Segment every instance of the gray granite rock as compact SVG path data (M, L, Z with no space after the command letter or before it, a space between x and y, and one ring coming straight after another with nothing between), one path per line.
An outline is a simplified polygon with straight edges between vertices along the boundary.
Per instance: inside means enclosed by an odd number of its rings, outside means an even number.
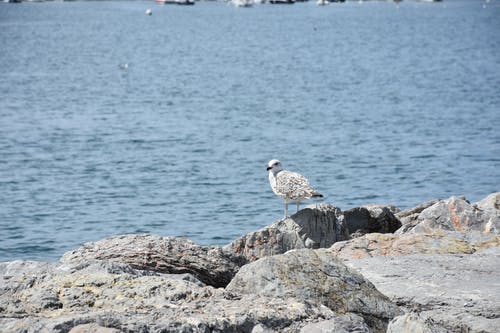
M380 256L397 256L422 253L423 254L471 254L480 249L485 248L500 246L500 236L493 234L485 234L478 232L470 232L466 233L446 231L442 231L431 234L428 233L422 234L413 233L400 235L371 233L348 241L338 242L333 245L330 249L337 257L347 259L357 259Z
M430 332L496 332L500 324L500 247L492 247L481 249L472 254L414 254L402 256L382 256L359 259L345 259L348 265L358 270L378 288L381 292L406 309L410 315L396 319L390 326L390 332L404 332L403 328L421 327Z
M396 214L404 225L394 234L368 234L358 238L334 244L329 250L342 259L350 266L357 269L381 291L407 310L404 315L396 317L388 326L388 332L427 332L431 333L450 332L496 332L500 324L500 241L498 233L499 213L498 205L500 194L495 193L475 204L470 204L464 197L452 197L446 200L439 200L426 203L412 209Z
M337 314L320 302L319 298L299 299L285 294L277 297L263 294L250 294L205 285L190 274L168 274L136 269L127 264L96 260L88 262L78 263L71 261L62 263L44 264L20 261L0 264L0 271L3 291L0 295L0 333L25 333L46 332L65 333L73 330L77 332L94 328L102 332L243 332L268 332L272 330L279 332L298 332L307 323L335 318ZM296 287L306 293L307 286L297 281ZM301 270L310 265L305 262L301 264L293 263ZM375 292L364 285L369 292Z
M439 202L439 200L431 200L409 209L401 211L394 215L402 222L402 226L394 233L399 234L404 233L414 227L418 223L417 219L421 212L425 209Z
M0 333L65 332L246 332L386 332L463 332L474 333L495 332L500 325L500 237L498 233L500 193L495 193L472 205L463 198L452 198L424 204L414 209L394 214L404 224L395 234L370 233L348 241L348 218L336 207L322 204L310 206L291 217L243 237L224 248L200 246L186 239L145 235L130 235L118 236L87 244L64 255L60 262L50 263L19 261L0 263ZM358 230L386 232L395 225L391 215L395 210L382 206L364 206L364 219L350 225Z
M68 333L120 333L121 331L115 328L103 327L97 324L93 323L91 324L84 324L73 327Z
M341 210L334 206L327 204L318 204L309 206L290 217L278 221L269 226L255 232L250 233L236 240L224 247L225 250L232 253L243 255L247 260L252 261L264 257L284 253L289 250L304 248L315 248L328 247L337 241L344 240L349 238L348 231Z
M369 233L392 233L399 229L402 225L398 218L394 214L395 211L399 211L395 207L380 205L365 205L367 206L357 207L344 211L344 215L347 227L352 238Z
M397 317L390 322L388 326L387 333L406 333L404 332L413 333L451 333L453 332L440 325L439 323L435 323L432 318L425 318L417 312L409 312Z
M324 320L316 323L312 323L305 326L301 329L300 333L372 333L372 330L368 326L362 317L352 313L341 315L329 320Z
M476 205L478 209L485 210L500 210L500 192L496 192L489 195L485 198L475 204Z
M325 249L312 250L308 249L290 251L284 254L266 257L242 267L227 287L226 291L237 294L265 296L274 299L296 299L301 302L310 302L314 304L321 304L327 307L336 314L353 313L362 317L373 332L385 332L386 326L389 320L402 313L396 305L391 302L358 273L349 269Z
M243 257L224 251L219 247L215 246L210 247L197 245L189 239L173 237L163 237L147 234L131 234L110 237L96 242L87 243L75 250L65 253L60 261L63 263L92 261L97 260L129 264L133 268L163 273L190 273L206 284L216 287L223 287L228 284L234 275L245 262Z
M500 200L500 193L494 193L476 204L472 204L463 197L451 197L445 200L440 200L436 202L430 202L426 205L422 205L413 209L408 212L402 212L398 215L403 223L403 227L395 233L399 234L411 232L416 233L431 233L437 230L460 231L458 232L479 231L485 233L493 233L498 234L500 230L500 209L497 208Z

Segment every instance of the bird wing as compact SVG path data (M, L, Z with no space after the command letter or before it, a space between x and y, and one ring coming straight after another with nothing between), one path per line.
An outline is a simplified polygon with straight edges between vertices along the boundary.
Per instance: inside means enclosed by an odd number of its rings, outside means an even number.
M294 200L305 199L309 198L315 193L308 181L305 177L297 173L285 170L283 170L277 174L276 181L276 186L277 194L286 198L290 200Z

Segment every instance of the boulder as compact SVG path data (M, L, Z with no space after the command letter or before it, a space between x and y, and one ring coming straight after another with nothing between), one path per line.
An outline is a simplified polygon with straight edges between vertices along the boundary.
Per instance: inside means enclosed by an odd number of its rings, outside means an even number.
M417 224L417 220L420 213L425 209L437 203L440 200L431 200L410 209L401 211L395 214L396 218L397 218L402 222L402 226L394 233L401 234L412 228Z
M398 211L395 207L380 205L365 205L367 206L357 207L344 211L344 216L349 233L353 236L357 237L364 234L377 232L378 233L392 233L401 227L402 224L393 212Z
M476 204L472 204L462 197L452 197L446 200L440 200L420 211L414 209L415 213L409 214L402 220L404 224L402 228L396 232L399 234L411 232L416 233L431 233L437 230L447 230L463 232L474 231L479 231L485 233L493 233L498 234L500 227L500 210L496 208L499 200L500 194L496 193Z
M284 254L262 258L241 268L226 289L229 293L267 297L274 299L296 299L299 303L320 304L325 306L336 314L352 313L361 316L373 332L385 332L388 321L401 313L398 307L376 289L371 283L358 273L348 268L325 249L314 250L308 249L290 251Z
M5 282L0 299L0 309L5 313L21 315L32 314L41 314L70 309L75 310L89 311L89 308L100 308L109 303L117 310L127 311L127 300L136 297L144 299L152 304L157 301L154 296L159 295L165 300L172 300L183 299L194 294L205 285L189 274L164 275L148 271L137 270L126 264L98 261L85 262L73 265L56 263L41 265L34 265L30 262L17 261L9 263L0 263L0 275Z
M236 254L243 255L248 261L253 261L266 256L281 254L293 249L310 248L314 249L318 248L327 247L338 241L349 239L348 230L345 224L344 217L340 209L334 206L322 203L322 204L311 205L291 216L278 221L271 225L257 231L248 234L236 240L224 247L224 250Z
M64 263L92 261L97 260L127 264L136 269L165 273L181 274L186 273L192 274L202 282L215 287L222 287L226 286L245 261L242 257L223 251L221 247L215 246L200 246L188 239L173 237L163 237L147 234L130 234L110 237L96 242L87 243L75 250L65 253L60 261Z
M475 204L475 205L478 209L487 211L490 210L500 210L500 192L496 192L489 195L485 198Z

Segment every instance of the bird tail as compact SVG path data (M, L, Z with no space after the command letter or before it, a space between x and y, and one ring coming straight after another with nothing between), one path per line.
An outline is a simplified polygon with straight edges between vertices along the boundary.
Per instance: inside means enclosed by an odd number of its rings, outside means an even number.
M324 197L321 193L315 192L313 192L311 197L313 198L317 198L317 197L321 198Z

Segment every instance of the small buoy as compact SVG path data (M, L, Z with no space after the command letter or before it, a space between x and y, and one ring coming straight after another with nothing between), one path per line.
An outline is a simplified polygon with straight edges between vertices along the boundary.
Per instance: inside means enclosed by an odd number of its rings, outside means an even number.
M145 15L152 15L152 10L148 8L145 13L147 14Z

